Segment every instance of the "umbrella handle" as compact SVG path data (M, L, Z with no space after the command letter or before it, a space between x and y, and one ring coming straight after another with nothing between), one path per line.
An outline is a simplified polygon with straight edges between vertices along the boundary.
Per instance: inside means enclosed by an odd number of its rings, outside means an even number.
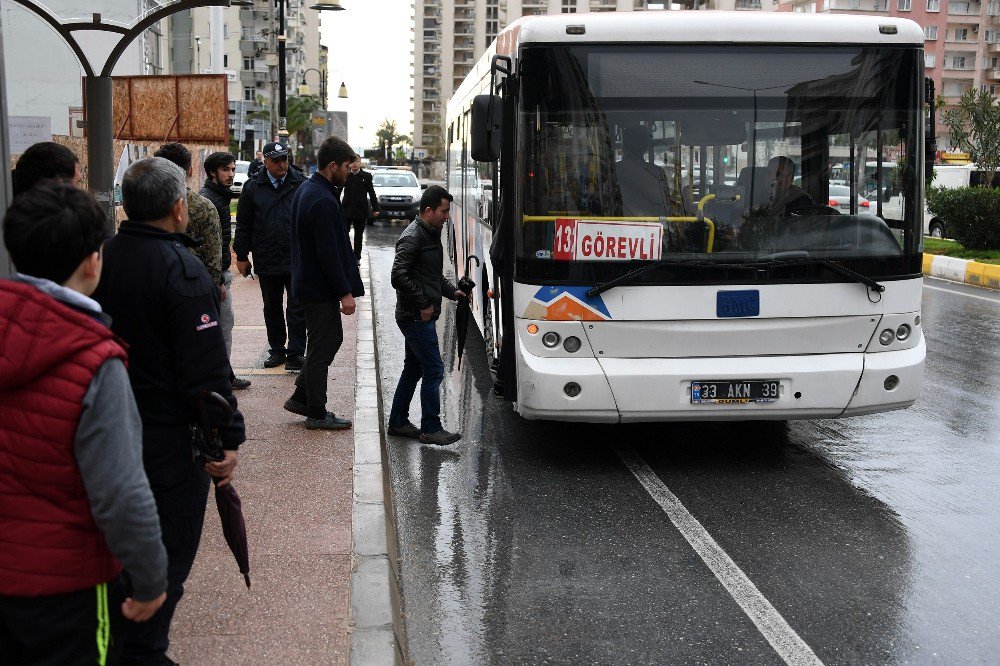
M225 398L216 392L203 389L199 395L198 407L203 426L207 432L211 430L211 426L207 414L207 403L210 401L220 409L224 415L224 424L229 425L233 422L234 414L231 406Z
M465 276L468 276L471 270L470 265L470 260L475 260L477 267L481 266L480 259L475 255L469 255L466 260L465 264Z

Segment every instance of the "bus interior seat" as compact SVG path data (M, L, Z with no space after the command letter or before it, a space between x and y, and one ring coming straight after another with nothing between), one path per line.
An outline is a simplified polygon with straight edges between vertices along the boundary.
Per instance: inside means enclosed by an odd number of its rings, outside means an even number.
M755 207L767 204L770 198L772 181L768 167L764 166L753 167L753 188L752 205ZM750 203L751 167L744 167L739 174L736 185L744 193L743 197L747 206Z

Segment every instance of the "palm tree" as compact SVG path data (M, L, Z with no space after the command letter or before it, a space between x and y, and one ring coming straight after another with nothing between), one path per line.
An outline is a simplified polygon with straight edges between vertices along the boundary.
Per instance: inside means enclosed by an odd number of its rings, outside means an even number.
M401 144L409 144L411 141L410 137L403 135L397 133L397 125L395 121L386 118L379 127L375 135L379 140L379 147L381 155L387 157L389 165L393 163L394 150L394 146Z

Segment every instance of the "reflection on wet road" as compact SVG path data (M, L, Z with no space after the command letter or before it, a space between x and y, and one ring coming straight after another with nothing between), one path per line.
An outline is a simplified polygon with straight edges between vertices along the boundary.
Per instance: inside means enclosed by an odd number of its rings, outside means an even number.
M525 421L493 398L481 339L471 333L460 372L455 368L454 307L447 307L438 326L445 352L446 376L442 390L444 427L466 433L460 444L444 450L391 436L388 445L409 656L416 664L525 663L783 663L805 663L772 645L663 509L623 463L616 451L629 448L648 466L801 641L824 663L991 663L1000 645L1000 538L998 534L1000 445L995 424L1000 416L1000 333L995 325L1000 301L970 299L947 283L928 283L923 312L929 351L923 399L911 410L840 421L794 422L788 425L746 423L593 425ZM388 406L403 362L402 338L393 321L394 294L388 281L393 243L402 227L369 229L382 400ZM417 399L410 420L420 418Z

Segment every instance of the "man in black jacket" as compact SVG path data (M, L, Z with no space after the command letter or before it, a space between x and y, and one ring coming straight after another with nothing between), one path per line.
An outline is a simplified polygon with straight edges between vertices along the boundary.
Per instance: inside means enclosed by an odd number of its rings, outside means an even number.
M296 192L292 209L292 291L305 309L309 352L303 372L297 377L295 392L284 404L284 409L307 417L305 425L308 429L338 430L351 427L351 422L326 411L328 371L343 341L341 314L352 315L356 309L354 298L365 294L359 271L351 250L336 188L344 183L351 165L357 158L352 148L340 138L330 137L320 145L317 157L318 171Z
M143 463L157 506L168 563L167 600L148 623L133 626L126 641L122 664L163 663L168 648L170 623L196 554L200 539L211 475L224 485L232 479L239 445L245 440L244 423L230 385L230 367L218 321L219 291L201 262L187 249L196 242L184 234L188 222L184 171L166 159L155 157L136 161L127 170L122 183L123 207L130 220L123 222L117 235L104 243L104 270L94 298L113 319L112 330L129 345L129 376L143 426ZM200 466L192 459L190 424L196 421L198 399L204 390L216 392L229 401L235 418L227 425L222 414L209 413L222 441L224 460Z
M233 248L236 254L238 271L246 277L252 271L248 253L253 253L255 267L260 283L270 356L263 362L266 368L276 367L284 363L286 371L297 372L302 370L306 341L305 313L291 292L291 258L290 235L291 206L294 193L304 181L303 175L288 166L288 148L282 144L272 142L264 146L265 165L256 175L245 182L238 204L236 231ZM287 293L287 311L282 313L283 297Z
M207 175L205 183L199 193L213 204L218 212L220 224L220 266L222 270L226 297L222 300L220 312L220 324L226 345L227 355L231 356L234 315L230 296L233 279L231 268L232 216L229 204L235 196L231 189L235 175L235 159L230 153L216 152L209 155L204 162L204 168ZM251 385L251 381L231 375L232 388L239 390L246 389Z
M396 321L405 338L405 354L404 367L395 392L388 423L388 433L438 445L452 444L461 438L460 433L451 433L443 429L440 418L440 384L445 373L439 348L435 322L440 315L442 296L454 300L468 297L443 276L443 250L440 233L449 216L453 196L442 187L434 185L425 189L420 202L420 214L403 232L396 244L396 252L391 273L391 284L396 289L397 299L395 313ZM420 428L415 427L408 419L410 404L418 382L422 382L420 395L422 414Z
M347 227L353 227L354 233L353 249L356 259L360 263L364 230L370 217L377 217L379 213L378 199L373 188L373 180L372 175L361 168L360 160L356 160L351 166L351 170L343 187L343 214L347 222Z

